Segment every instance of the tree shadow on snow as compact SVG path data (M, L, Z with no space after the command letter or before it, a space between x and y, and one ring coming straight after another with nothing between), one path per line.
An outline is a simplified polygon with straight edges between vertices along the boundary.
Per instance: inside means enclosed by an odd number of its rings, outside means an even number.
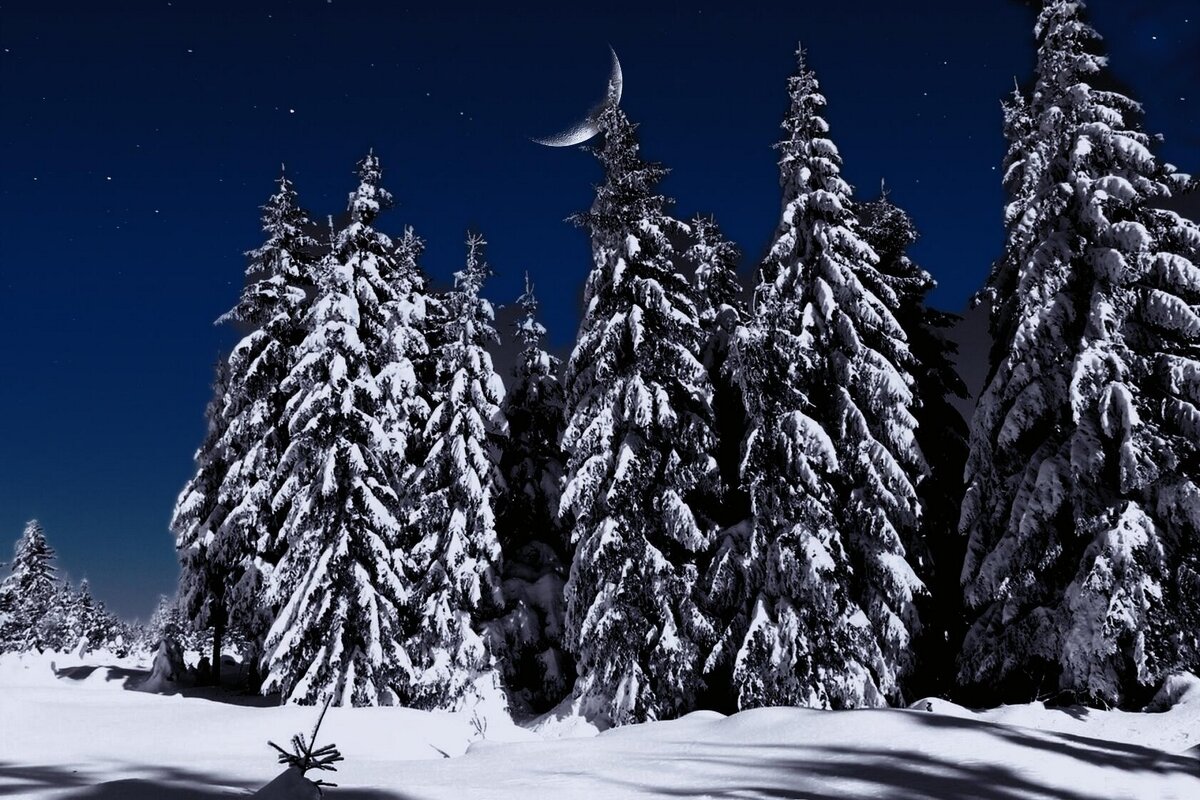
M173 695L207 700L214 702L247 707L270 707L279 705L278 695L265 696L224 685L220 687L206 686L197 686L186 680L172 685L171 689L147 693ZM150 669L121 667L109 665L97 664L58 668L53 666L55 676L62 680L83 681L88 679L99 670L105 670L105 682L122 681L122 689L143 692L142 685L150 675ZM240 665L227 663L225 674L232 684L241 677L235 668Z
M66 798L102 798L106 800L199 800L246 796L251 788L239 782L215 780L211 777L181 770L165 769L150 770L153 777L112 781L96 784L93 776L65 767L45 765L15 765L0 763L0 797L24 797L34 792L56 789L73 790L62 796Z
M837 746L800 746L726 743L697 746L688 755L662 759L693 766L664 772L661 786L613 779L615 784L663 797L758 798L762 800L832 800L870 796L886 797L890 800L917 800L921 798L955 798L959 800L1087 800L1094 796L1036 782L1006 764L987 763L988 753L982 752L978 761L959 761L916 750ZM1189 754L1174 755L1149 748L1060 733L1014 730L1001 725L922 713L917 719L932 727L985 731L1019 746L1070 757L1091 765L1130 773L1183 774L1200 777L1200 761ZM689 787L674 787L671 775L689 775ZM696 785L698 775L713 774L712 786Z
M138 773L150 776L108 781L96 785L90 776L76 772L67 767L15 765L0 763L0 798L23 798L35 792L54 790L68 790L62 800L207 800L248 797L261 786L187 770L167 768L137 768ZM359 789L347 787L331 790L327 795L332 800L411 800L407 795L375 789Z
M126 689L130 681L139 681L145 679L149 674L149 670L100 665L81 665L77 666L60 668L54 667L55 676L60 679L79 681L86 680L99 670L106 670L105 681L109 682L117 680L126 681Z
M704 767L719 766L730 770L715 779L720 787L701 786L682 787L637 785L619 780L620 784L662 797L757 798L764 800L845 800L849 798L875 796L898 800L923 800L927 798L954 798L958 800L1093 800L1092 796L1072 793L1034 783L1005 766L994 764L968 764L939 759L918 751L847 748L808 747L789 748L795 755L781 758L779 747L766 746L760 755L748 754L742 758L699 756L683 759ZM747 776L743 781L731 780L733 774Z
M932 714L920 714L916 717L925 725L944 729L973 730L986 730L991 734L1014 744L1074 758L1094 766L1118 769L1125 772L1147 772L1161 774L1182 773L1200 777L1200 763L1186 754L1176 755L1149 747L1058 732L1016 728L999 724Z

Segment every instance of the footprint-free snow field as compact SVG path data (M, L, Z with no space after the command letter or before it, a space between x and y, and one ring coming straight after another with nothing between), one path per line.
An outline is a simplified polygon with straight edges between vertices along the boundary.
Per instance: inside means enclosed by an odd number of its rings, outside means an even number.
M674 721L632 726L600 733L580 719L559 715L522 727L504 719L393 708L328 710L318 742L336 743L346 759L328 778L340 786L325 793L332 800L527 800L531 798L892 798L967 798L973 800L1032 798L1200 798L1200 682L1189 676L1174 681L1171 708L1158 714L1048 708L1034 704L974 712L938 699L918 702L914 709L831 712L786 708L753 710L728 717L702 712ZM199 690L167 696L130 690L146 673L146 664L95 653L82 658L49 654L0 657L0 797L194 800L250 796L281 773L267 739L285 744L295 732L310 732L318 710L308 707L264 705L263 699Z

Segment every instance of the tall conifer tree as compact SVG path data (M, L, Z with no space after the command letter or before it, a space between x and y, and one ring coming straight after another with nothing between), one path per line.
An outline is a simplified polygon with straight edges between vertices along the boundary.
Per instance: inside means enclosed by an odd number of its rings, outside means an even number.
M877 200L859 205L858 214L864 239L880 258L872 291L892 310L908 342L913 358L910 366L916 398L913 413L917 421L916 441L928 464L928 473L917 487L921 511L920 527L911 529L903 542L909 562L930 591L920 604L924 631L913 644L918 660L908 685L913 694L926 695L942 692L952 676L949 670L960 646L963 631L960 577L964 548L962 538L956 532L962 497L962 477L967 451L967 424L953 404L953 399L967 397L967 391L953 364L956 347L944 334L957 318L927 306L927 299L937 282L906 254L918 238L912 219L890 200L885 189Z
M318 266L315 297L305 318L307 334L298 349L295 365L281 387L289 395L286 410L291 440L281 462L282 485L274 501L287 514L279 534L287 546L269 581L269 600L279 610L267 638L268 676L263 690L277 690L291 702L314 705L330 698L335 704L388 705L410 699L412 666L402 643L408 632L404 619L414 573L405 550L401 506L395 486L395 443L381 421L388 397L376 376L390 351L385 303L392 297L382 271L392 254L392 243L370 226L389 195L380 187L378 159L372 154L359 163L359 187L350 195L350 223L333 238L331 250Z
M996 697L1019 699L1056 688L1102 704L1139 702L1172 670L1196 667L1197 565L1200 495L1197 489L1200 315L1194 310L1200 295L1197 261L1200 227L1154 204L1182 187L1186 179L1155 159L1137 122L1139 106L1120 93L1098 89L1107 59L1097 53L1098 36L1082 18L1083 2L1046 0L1038 19L1036 82L1029 102L1011 104L1006 180L1011 196L1007 247L989 279L995 341L991 374L973 419L961 526L970 539L963 576L972 619L960 660L959 681Z
M744 289L737 276L737 266L740 254L736 246L725 238L713 219L698 216L689 223L691 244L684 255L695 271L697 310L702 333L701 359L708 373L713 392L714 427L718 438L717 461L721 482L720 491L713 493L713 507L707 511L720 526L729 526L745 520L749 513L749 500L741 486L739 471L741 446L746 430L745 408L737 382L730 368L729 355L737 330L748 318Z
M493 508L504 486L498 465L507 427L503 412L504 388L486 347L496 340L491 304L479 294L490 270L482 258L483 238L469 237L466 267L455 274L455 288L444 301L449 318L439 356L439 373L445 380L425 433L430 449L415 481L421 496L413 515L413 561L419 577L412 605L422 621L410 643L416 674L413 699L422 707L455 710L474 700L494 701L502 686L497 660L503 639L490 631L505 606L501 583L502 561Z
M700 673L709 627L695 600L698 569L712 542L713 524L698 516L690 503L716 482L710 384L700 357L701 331L691 285L677 270L671 238L680 224L667 215L667 201L656 189L666 170L640 158L634 126L611 98L598 118L603 140L596 152L605 173L591 210L576 219L591 235L594 266L587 280L584 318L565 375L567 425L563 440L567 463L561 509L575 550L567 587L567 640L578 661L577 695L583 708L615 724L671 717L691 710L702 687Z
M506 661L507 679L512 696L531 710L544 711L562 699L574 679L574 667L563 647L564 599L563 590L566 574L565 542L557 514L563 469L560 441L563 428L563 390L558 376L562 362L544 349L545 327L537 320L538 303L527 274L525 290L517 302L524 313L514 326L523 347L513 371L513 382L504 405L510 435L500 465L507 484L497 510L497 527L504 556L504 590L509 609L504 620L508 656Z
M790 106L779 148L783 209L775 239L764 263L752 321L738 333L733 359L750 421L742 465L742 481L752 501L753 523L717 553L710 580L713 597L729 609L709 669L730 661L737 707L778 704L841 707L877 705L900 695L900 680L911 665L911 641L920 626L914 599L925 590L905 555L920 514L914 485L925 469L914 434L911 356L897 320L870 287L881 283L875 254L860 236L849 187L840 175L840 158L821 113L826 102L801 50L796 74L789 81Z
M218 320L248 330L219 369L207 415L208 433L195 457L197 473L180 494L171 522L181 560L180 600L194 625L213 629L213 672L218 683L223 636L230 625L246 636L255 662L270 618L263 595L261 570L278 559L281 544L276 535L282 520L271 505L279 484L279 462L290 438L284 411L286 397L280 385L294 364L295 350L303 335L303 311L312 283L312 264L317 243L312 235L312 223L300 207L291 181L281 174L277 191L263 207L262 227L267 236L263 245L248 253L247 283L236 306Z

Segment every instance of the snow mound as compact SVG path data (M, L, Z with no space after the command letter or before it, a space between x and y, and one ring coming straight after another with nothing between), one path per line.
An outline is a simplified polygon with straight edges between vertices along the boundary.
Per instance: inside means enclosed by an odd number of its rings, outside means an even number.
M1200 677L1189 673L1180 673L1169 677L1145 710L1149 712L1165 712L1181 706L1200 706Z
M927 697L912 703L908 708L915 711L921 711L959 718L974 718L977 712L944 699L933 697Z
M153 658L149 676L134 687L139 691L158 693L172 693L178 691L179 685L186 673L182 650L179 644L173 640L163 639L159 643Z

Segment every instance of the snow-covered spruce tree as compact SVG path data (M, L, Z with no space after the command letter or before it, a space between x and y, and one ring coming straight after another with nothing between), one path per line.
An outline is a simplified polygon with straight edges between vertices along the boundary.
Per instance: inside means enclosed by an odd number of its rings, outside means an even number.
M498 465L507 427L502 408L505 390L486 347L496 340L492 305L479 294L490 270L482 258L483 238L470 235L465 268L455 274L455 289L444 298L448 319L440 352L438 372L445 380L424 434L430 449L415 481L420 500L411 517L413 544L411 555L418 578L412 604L422 623L409 643L415 673L413 699L419 707L456 710L479 700L493 702L502 697L500 668L497 663L504 638L489 631L504 607L501 579L502 562L493 506L505 486Z
M138 687L144 691L168 691L186 678L188 671L184 658L185 650L195 651L203 649L203 643L199 641L198 632L192 626L178 596L172 597L160 595L158 604L147 625L141 629L141 639L137 648L152 655L150 674Z
M160 595L154 611L146 625L142 627L142 636L141 649L153 652L162 641L174 642L177 647L186 641L190 630L190 620L178 596Z
M266 639L267 675L263 691L278 690L285 700L301 704L378 705L407 701L410 679L408 655L400 643L405 635L403 612L409 600L412 569L400 547L403 533L399 502L393 483L392 443L379 418L384 401L365 342L380 333L363 329L382 319L377 288L381 283L374 258L356 258L346 239L357 236L371 205L352 206L351 228L334 239L332 251L318 264L316 294L306 316L307 335L297 350L297 362L281 388L290 395L286 408L291 440L281 462L283 481L274 503L287 512L280 534L287 545L268 582L268 600L279 610Z
M0 608L6 611L0 630L0 651L24 652L34 650L56 649L64 644L61 615L63 608L63 590L55 576L56 570L54 566L55 553L46 540L43 528L37 520L27 522L21 537L16 544L9 574L0 585Z
M740 477L741 448L746 432L745 408L737 382L729 367L729 352L737 330L748 319L745 292L736 272L740 254L736 246L724 238L713 219L699 216L690 222L691 245L683 255L695 270L696 304L702 334L701 359L708 373L713 392L714 428L718 438L716 454L721 483L720 491L713 494L714 504L705 510L720 526L730 526L741 522L749 516L749 499L742 489Z
M943 333L958 318L929 307L926 301L937 282L906 255L918 236L911 218L889 199L885 190L879 199L860 205L857 210L863 238L879 257L877 273L864 273L864 279L878 278L871 289L891 310L904 333L914 360L911 366L917 403L912 410L917 421L916 440L928 463L928 474L917 486L921 512L920 530L910 529L904 543L908 560L930 591L918 604L924 629L915 644L917 666L906 683L910 694L918 696L941 693L953 679L952 664L961 644L963 629L960 578L965 543L956 531L962 498L962 477L967 448L967 425L951 399L967 397L967 391L953 364L956 347Z
M16 623L16 596L11 591L7 590L5 582L0 582L0 653L6 652L12 649L12 640L16 637L14 635ZM0 561L0 568L7 565Z
M279 461L288 442L287 422L283 413L286 396L279 386L293 365L295 349L302 337L302 312L312 283L312 262L317 243L311 234L312 223L299 206L293 184L281 174L277 191L263 207L262 228L267 237L263 245L248 253L247 283L236 306L217 321L238 325L247 332L217 371L212 400L207 411L208 433L196 456L196 473L180 495L171 521L181 565L179 598L194 628L212 630L212 661L217 684L223 639L230 626L244 633L250 645L249 659L254 665L270 620L270 609L265 607L260 566L278 561L281 544L276 535L281 520L271 506L278 487Z
M48 607L37 626L35 647L39 650L64 651L70 650L78 644L78 640L74 637L70 617L73 592L68 582L62 581L55 584L55 589Z
M615 725L677 716L693 709L703 685L701 669L710 629L695 600L697 572L711 545L713 526L689 505L699 493L710 491L717 482L710 382L700 358L701 330L690 283L677 269L671 238L680 224L667 215L667 200L655 190L666 169L641 159L633 125L611 100L598 119L603 142L595 152L606 174L590 211L575 218L590 233L594 265L587 281L584 318L566 372L565 486L560 507L574 550L567 588L567 642L578 661L575 694L583 710Z
M992 296L993 365L973 420L961 527L970 538L962 577L972 620L959 662L959 681L989 699L1027 699L1032 693L1058 689L1078 699L1101 703L1138 704L1171 670L1196 667L1200 493L1197 488L1200 318L1195 309L1200 298L1199 227L1173 213L1152 207L1187 181L1157 161L1137 123L1138 105L1119 93L1097 89L1107 59L1096 53L1098 35L1082 20L1083 3L1047 0L1038 18L1036 81L1024 125L1010 131L1008 242L984 292Z
M392 262L381 261L381 276L384 280L381 306L386 314L387 343L381 350L386 355L379 367L379 379L386 400L381 420L392 444L395 476L399 487L411 486L413 474L423 461L427 446L422 436L432 407L437 353L429 344L431 316L437 316L441 306L428 290L428 280L418 263L426 244L408 227L395 245Z
M93 597L88 580L83 579L78 589L69 593L66 608L66 622L70 635L69 643L72 648L78 647L80 654L97 648L112 644L117 634L118 629L117 620L105 609L104 604Z
M418 263L425 246L409 227L397 242L373 227L378 216L395 204L392 194L382 186L382 167L373 150L357 165L359 184L349 198L350 223L336 237L335 252L339 261L349 266L358 277L356 290L362 303L359 327L368 362L382 393L378 416L390 443L386 457L397 487L407 484L417 466L420 435L428 417L430 405L421 372L431 356L426 339L428 304L425 278Z
M198 630L213 628L213 648L215 658L219 652L223 632L228 622L228 595L226 588L230 567L217 557L214 541L229 510L221 501L221 487L229 471L229 459L223 443L229 423L224 414L229 372L228 362L223 359L217 362L212 397L206 409L207 430L204 441L194 455L196 471L178 498L170 526L175 533L180 570L177 597L191 626ZM241 575L246 569L244 559L231 568ZM222 554L231 554L231 548L218 548Z
M777 234L764 264L750 324L739 330L732 357L750 419L741 476L752 502L753 522L736 537L726 537L709 573L710 595L729 609L710 670L730 659L737 707L781 704L839 708L881 704L900 695L901 681L912 665L911 638L920 628L915 601L924 588L906 557L906 542L913 540L919 512L915 484L925 468L914 434L911 358L900 325L871 286L881 285L876 255L860 237L849 187L840 176L840 159L821 114L825 101L801 50L796 74L789 80L790 109L782 125L786 137L779 143L783 210Z
M497 503L497 527L504 561L504 589L507 611L501 623L506 643L505 678L513 704L539 713L553 707L570 690L575 668L563 648L564 597L563 590L566 574L565 540L557 515L563 470L560 442L563 426L563 392L558 376L562 362L545 351L545 329L537 319L537 301L527 275L525 290L517 302L525 313L515 324L517 335L524 347L513 370L513 382L504 406L510 432L500 462L506 485Z

